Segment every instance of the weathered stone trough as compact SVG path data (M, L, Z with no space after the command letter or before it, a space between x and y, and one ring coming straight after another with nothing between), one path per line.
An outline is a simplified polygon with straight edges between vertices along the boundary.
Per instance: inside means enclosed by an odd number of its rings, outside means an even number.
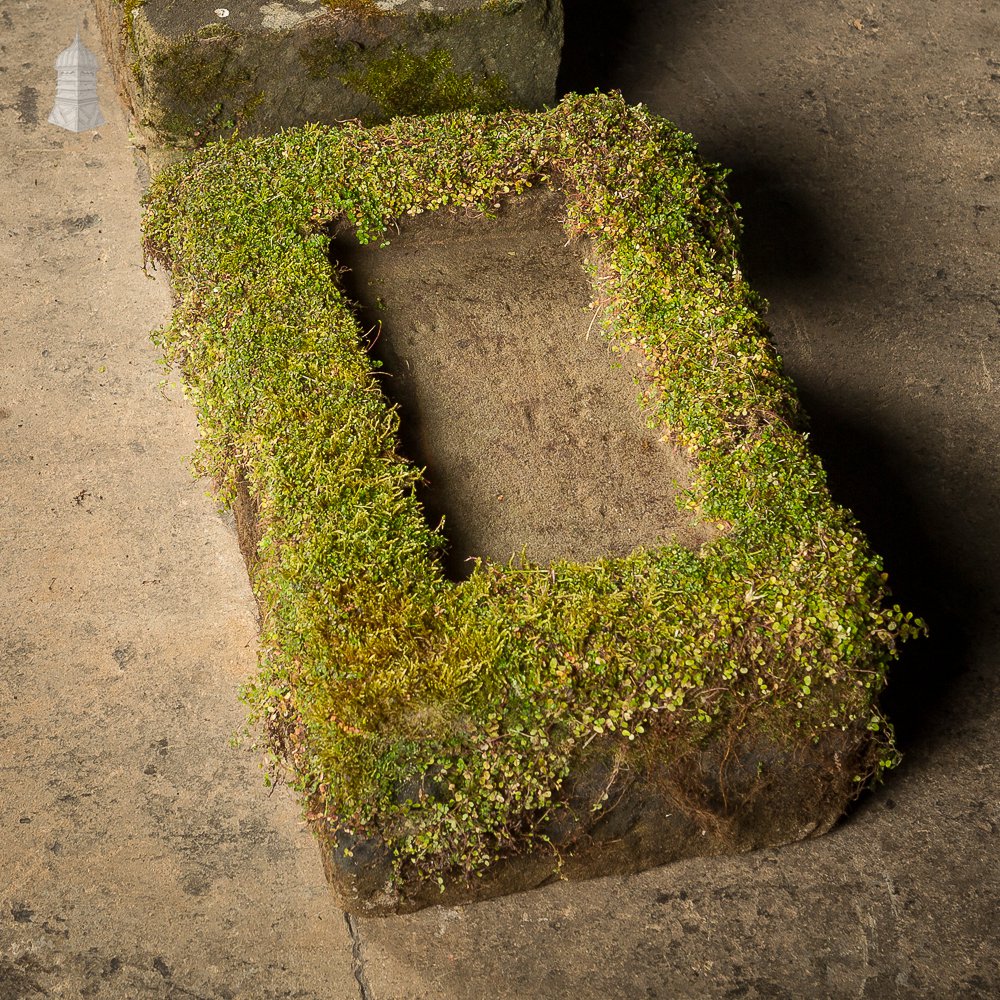
M510 106L535 110L553 101L563 33L561 0L277 0L265 3L210 4L199 0L96 0L99 20L121 94L132 113L136 141L154 151L190 149L238 129L245 135L265 134L308 122L334 123L356 117L370 124L400 114L426 114L463 109L494 111Z
M378 915L526 889L554 879L633 871L681 857L778 844L827 831L866 782L895 761L891 732L876 703L898 643L922 627L887 601L885 578L850 513L834 504L800 427L798 406L737 263L738 224L719 169L699 162L690 138L645 110L597 95L569 98L548 113L403 119L375 129L313 127L206 149L153 182L145 223L147 254L171 268L179 305L162 344L183 366L202 421L201 464L233 505L263 624L261 671L245 692L281 772L290 773L321 843L324 866L346 909ZM638 490L636 503L607 518L612 499L566 515L549 501L553 481L524 474L558 461L578 428L584 445L568 459L580 475L611 476L617 444L629 469L611 494ZM553 280L552 261L567 283L565 317L551 304L524 322ZM480 561L447 560L449 523L467 519L451 546ZM559 259L550 228L556 217L575 258ZM427 493L449 477L463 504ZM612 387L634 374L642 403ZM426 414L434 399L456 411L441 422ZM480 260L484 296L463 263ZM521 513L506 517L507 483ZM532 291L531 256L544 276ZM513 257L506 287L493 283ZM599 330L625 368L617 371Z

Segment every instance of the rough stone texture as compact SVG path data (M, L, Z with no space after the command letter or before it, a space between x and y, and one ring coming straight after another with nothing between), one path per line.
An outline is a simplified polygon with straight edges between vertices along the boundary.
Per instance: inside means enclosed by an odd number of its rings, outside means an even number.
M241 134L262 134L311 121L329 123L357 117L369 124L402 113L426 113L471 106L537 108L553 100L562 39L562 0L346 0L342 3L311 0L232 4L223 19L203 0L147 0L139 4L117 0L96 0L100 23L122 95L131 110L138 143L154 148L191 148L239 127Z

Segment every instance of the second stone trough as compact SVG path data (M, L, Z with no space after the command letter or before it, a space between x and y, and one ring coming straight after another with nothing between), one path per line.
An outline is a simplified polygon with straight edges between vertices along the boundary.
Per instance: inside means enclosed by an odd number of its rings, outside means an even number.
M463 109L494 111L507 107L536 109L553 102L563 36L562 0L281 0L213 6L198 0L96 0L98 16L121 96L131 113L134 139L156 162L238 130L245 135L266 134L311 121L331 124L351 118L375 123L399 114L426 114Z

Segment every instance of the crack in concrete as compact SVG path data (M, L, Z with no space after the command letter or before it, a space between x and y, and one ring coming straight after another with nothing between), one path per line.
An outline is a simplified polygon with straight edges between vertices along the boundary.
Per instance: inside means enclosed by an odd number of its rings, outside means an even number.
M344 916L346 925L352 941L352 969L359 986L361 1000L375 1000L371 987L367 979L362 952L362 944L359 926L351 914L345 911Z

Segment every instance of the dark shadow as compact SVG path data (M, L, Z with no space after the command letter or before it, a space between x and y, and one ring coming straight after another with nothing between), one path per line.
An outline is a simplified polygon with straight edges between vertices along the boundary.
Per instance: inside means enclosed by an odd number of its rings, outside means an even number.
M822 277L835 250L833 236L825 222L824 206L811 205L806 192L794 188L782 179L780 171L771 164L731 162L723 157L719 161L731 168L728 184L730 199L739 205L742 220L741 259L748 281L756 287L816 280Z
M447 527L443 532L448 544L441 556L445 571L450 579L459 581L470 576L472 566L452 557L457 547L451 533L451 519L446 496L432 485L439 479L433 459L424 446L421 430L422 424L419 402L403 381L394 378L393 373L401 368L400 359L393 350L390 338L381 336L382 311L370 289L357 279L356 265L366 248L359 247L352 233L333 234L330 247L331 262L337 275L337 284L350 301L357 320L365 336L364 345L379 375L379 385L389 405L407 416L399 421L398 436L400 454L424 470L424 475L417 485L415 492L428 524L435 529L444 522Z
M638 13L645 6L638 0L624 0L611 4L604 0L564 0L565 33L560 67L557 79L557 95L561 97L569 92L588 93L596 89L609 90L620 86L618 68L622 60Z
M810 418L812 446L823 460L833 498L853 511L876 552L883 556L894 602L926 620L930 635L903 645L900 660L892 667L882 706L895 725L900 748L905 752L919 742L926 747L947 734L935 732L935 723L941 716L941 706L969 664L969 643L983 606L983 596L948 557L951 547L935 528L947 520L950 513L926 494L927 473L915 456L900 454L898 443L844 411L835 399L800 386L800 394Z

